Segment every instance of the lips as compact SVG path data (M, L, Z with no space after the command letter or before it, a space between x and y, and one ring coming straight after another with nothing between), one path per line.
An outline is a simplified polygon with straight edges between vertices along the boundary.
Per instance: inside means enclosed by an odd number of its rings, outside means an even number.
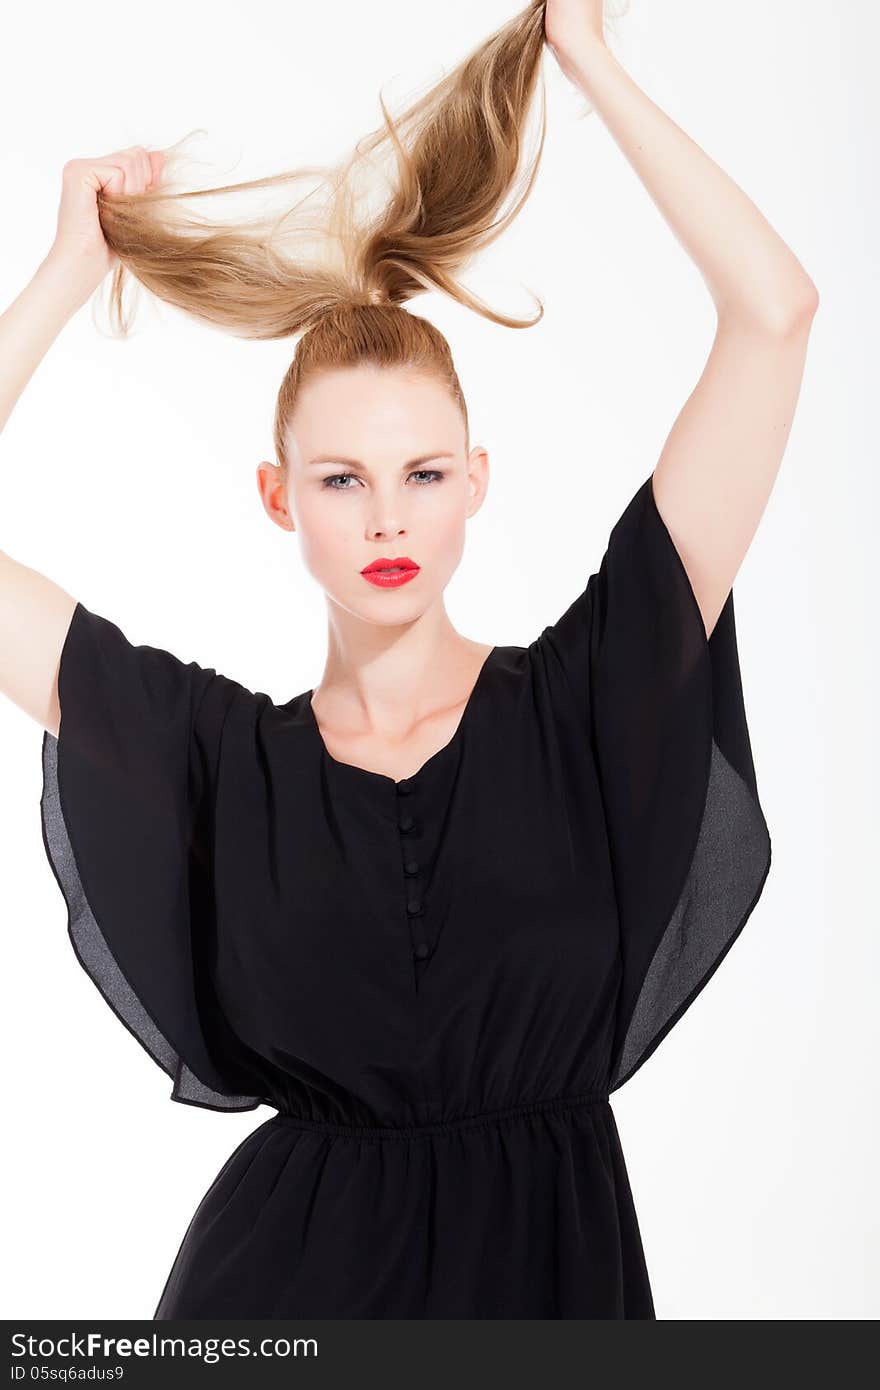
M388 572L413 571L419 568L417 564L407 556L391 558L382 557L372 562L360 572L366 574L381 572Z
M412 581L420 571L419 566L407 556L393 558L381 557L368 565L361 572L366 581L377 587L397 587Z

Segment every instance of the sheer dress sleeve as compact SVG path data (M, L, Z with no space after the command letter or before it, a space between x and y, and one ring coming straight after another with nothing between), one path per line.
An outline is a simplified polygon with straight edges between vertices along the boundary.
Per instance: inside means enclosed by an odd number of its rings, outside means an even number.
M619 920L622 972L611 1065L610 1090L618 1089L643 1064L705 986L740 933L759 898L770 866L771 842L759 799L743 699L732 589L708 640L689 576L655 503L652 474L640 487L611 532L600 567L565 613L536 639L550 687L575 704L592 747L604 813Z
M58 674L61 719L58 737L43 732L41 822L45 850L67 907L69 936L78 960L116 1014L173 1081L171 1099L224 1111L256 1108L262 1097L248 1093L248 1064L214 997L210 976L213 920L211 842L211 807L223 721L241 686L193 662L186 664L162 648L132 644L115 624L77 603L63 646Z

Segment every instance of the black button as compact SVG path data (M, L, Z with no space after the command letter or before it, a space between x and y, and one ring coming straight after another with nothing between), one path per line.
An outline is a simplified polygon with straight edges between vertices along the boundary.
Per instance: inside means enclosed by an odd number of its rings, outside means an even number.
M398 793L405 794L411 791L411 783L406 779L402 779L396 783Z
M419 869L418 861L412 860L405 862L405 872L409 875L413 875L417 873Z
M429 953L429 948L427 944L421 941L415 948L415 956L420 959L424 959Z
M410 898L407 903L407 912L414 915L421 911L421 900L417 898Z
M406 831L411 830L414 824L414 818L409 814L407 813L400 817L399 825L401 830Z

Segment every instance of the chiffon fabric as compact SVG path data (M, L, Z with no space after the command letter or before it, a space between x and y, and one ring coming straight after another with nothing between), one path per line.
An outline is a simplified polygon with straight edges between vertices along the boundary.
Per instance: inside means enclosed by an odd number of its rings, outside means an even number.
M688 575L658 510L649 475L613 527L600 566L564 613L526 646L496 645L485 661L453 738L404 782L333 758L323 743L307 691L282 702L160 648L133 644L113 622L77 603L60 659L60 735L43 734L41 816L44 845L67 908L69 935L79 960L113 1010L172 1081L171 1099L224 1113L268 1106L273 1112L235 1148L203 1196L180 1243L152 1318L656 1318L637 1215L609 1096L634 1075L707 984L754 909L770 866L770 839L758 797L740 675L732 590L708 641Z

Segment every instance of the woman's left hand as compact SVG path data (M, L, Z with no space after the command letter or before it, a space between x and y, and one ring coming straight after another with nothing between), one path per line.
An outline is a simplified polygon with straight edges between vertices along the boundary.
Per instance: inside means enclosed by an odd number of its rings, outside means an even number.
M545 11L545 39L566 76L573 78L578 54L586 47L605 46L605 38L603 24L603 0L546 0Z

